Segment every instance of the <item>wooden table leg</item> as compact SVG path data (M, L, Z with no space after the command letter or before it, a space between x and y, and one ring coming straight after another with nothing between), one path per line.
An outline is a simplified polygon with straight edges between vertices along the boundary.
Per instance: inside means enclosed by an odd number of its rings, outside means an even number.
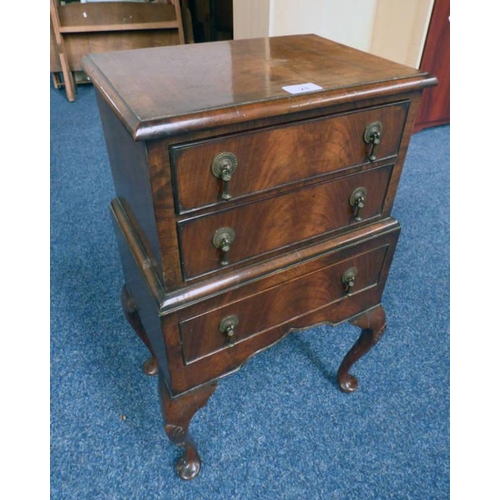
M386 327L386 321L385 312L381 304L374 308L350 320L350 323L363 329L360 336L354 345L344 358L339 368L337 378L341 390L348 393L353 392L358 389L358 380L348 372L355 363L370 350L380 339Z
M180 477L185 480L190 480L197 476L201 467L201 460L196 445L189 432L189 425L192 418L199 409L205 405L210 397L216 389L217 382L212 382L197 388L179 396L172 398L164 381L162 374L160 373L158 379L158 386L165 430L170 440L176 445L184 448L183 454L177 462L176 467L177 472Z
M149 350L152 357L145 361L143 365L143 371L148 375L158 375L158 363L149 340L147 336L134 303L125 285L122 289L121 300L122 306L126 319Z

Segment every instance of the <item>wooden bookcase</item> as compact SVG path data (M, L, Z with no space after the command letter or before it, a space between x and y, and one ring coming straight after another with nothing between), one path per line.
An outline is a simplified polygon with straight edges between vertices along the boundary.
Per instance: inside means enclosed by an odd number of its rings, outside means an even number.
M74 102L76 90L74 72L83 70L81 63L82 57L88 53L171 45L184 44L185 38L180 0L171 0L171 4L164 0L157 0L153 2L109 2L73 3L61 4L60 0L50 0L50 69L55 87L65 87L67 99Z

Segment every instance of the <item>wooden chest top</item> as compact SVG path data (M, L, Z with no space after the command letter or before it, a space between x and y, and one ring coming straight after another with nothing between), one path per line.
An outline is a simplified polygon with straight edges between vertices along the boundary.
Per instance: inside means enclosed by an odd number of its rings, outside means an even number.
M84 68L135 140L148 139L290 113L381 95L389 95L412 90L435 84L436 80L424 72L379 58L315 35L296 35L290 36L155 48L86 55L83 62ZM288 93L283 87L311 83L322 89L296 94Z

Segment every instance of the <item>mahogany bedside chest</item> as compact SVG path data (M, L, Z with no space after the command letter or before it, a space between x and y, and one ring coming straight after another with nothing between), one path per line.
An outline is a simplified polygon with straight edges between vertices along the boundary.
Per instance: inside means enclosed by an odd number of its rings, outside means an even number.
M176 469L183 480L195 477L200 469L200 458L188 428L192 416L208 401L220 378L238 370L248 358L281 340L288 332L326 322L334 325L347 320L361 329L361 335L340 365L337 379L343 392L356 391L358 382L349 369L380 339L386 324L381 299L399 234L399 223L390 216L422 89L437 82L429 75L310 34L92 54L84 58L84 67L95 86L116 192L111 211L125 278L121 299L126 317L153 355L143 366L147 374L158 374L159 391L166 434L184 450Z

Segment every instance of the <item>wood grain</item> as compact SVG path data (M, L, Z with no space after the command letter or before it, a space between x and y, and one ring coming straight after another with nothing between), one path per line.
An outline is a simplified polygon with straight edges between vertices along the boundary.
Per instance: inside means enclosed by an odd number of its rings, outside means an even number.
M387 246L381 246L367 253L355 256L325 267L294 280L293 279L280 286L274 287L251 297L197 317L182 321L180 327L184 358L187 364L224 349L231 349L238 343L254 335L264 334L267 330L342 299L347 298L341 278L344 272L353 267L358 271L352 293L359 293L371 286L377 285L383 261L387 250ZM219 326L224 318L233 315L238 318L239 322L235 329L232 346L228 347L226 336L220 331Z
M201 460L195 443L189 431L189 425L192 418L199 409L206 405L208 400L214 392L217 386L215 382L203 386L196 389L185 395L175 398L171 394L163 376L158 377L158 388L160 401L160 405L163 417L163 425L166 433L170 440L176 445L183 448L183 455L177 460L176 467L177 472L181 479L190 480L197 476L200 471L201 465Z
M150 263L155 269L160 277L162 275L162 255L158 238L153 203L153 196L148 171L148 161L145 144L134 142L123 126L117 119L115 115L98 92L97 97L108 155L115 191L118 198L127 215L128 219L150 259Z
M171 355L169 363L173 393L181 393L190 388L236 371L252 356L279 341L291 331L310 327L320 323L336 324L349 319L380 303L399 234L399 224L393 224L387 229L357 240L355 244L338 247L325 255L320 255L297 266L291 266L261 279L246 284L171 313L162 317L162 327L167 350ZM348 262L366 254L359 260L374 258L374 262L369 262L365 283L375 280L376 285L368 286L349 297L344 297L336 301L328 287L336 287L337 275L327 281L323 280L321 288L307 287L295 288L287 283L299 282L302 277L307 281L309 275L322 277L329 276L323 269L341 262ZM250 335L230 347L217 350L218 346L213 343L218 333L218 321L235 310L230 308L234 304L239 313L238 305L247 300L251 306L262 310L253 318L256 330L249 330ZM210 355L201 357L187 364L182 351L183 345L180 341L179 325L186 320L200 321L199 325L205 325L203 316L208 313L206 327L217 325L217 331L202 329L192 333L190 338L193 356L209 352L213 346L216 350ZM268 292L275 287L277 292L283 288L282 297L273 299L278 308L277 314L284 322L275 324L273 308L267 308ZM376 250L382 247L387 248L377 279L371 274L378 263ZM298 308L302 315L291 314L286 321L286 315L290 314L284 304L288 300ZM307 311L300 309L298 293L306 304L318 306ZM207 342L209 347L205 348L202 342ZM266 325L274 325L266 329Z
M216 204L234 204L241 196L258 192L295 181L312 177L369 162L367 155L369 147L363 138L366 127L372 122L379 121L383 124L382 140L377 150L377 160L386 159L397 155L408 108L409 101L396 104L288 125L246 134L239 134L208 141L171 146L171 164L174 170L178 202L177 213L183 213L198 207ZM231 151L237 158L237 167L229 183L229 190L232 197L228 203L221 199L222 181L214 176L211 170L212 161L218 154Z
M375 307L364 312L360 315L350 319L350 323L363 329L360 336L353 346L345 356L339 368L337 376L339 385L342 391L349 393L356 391L358 388L358 382L355 376L349 373L350 370L354 364L371 350L378 342L384 333L386 326L386 315L383 306L379 304Z
M228 253L229 263L234 263L257 256L262 256L267 252L322 235L330 233L341 228L354 228L359 222L355 221L349 199L354 190L361 186L366 188L367 194L361 222L372 221L381 215L384 200L392 170L392 164L354 175L295 191L279 196L221 211L214 214L179 223L182 263L185 279L196 277L209 272L222 269L221 260L221 251L212 244L212 239L218 228L229 227L235 231L236 237Z
M325 323L335 325L349 320L364 330L340 367L339 382L343 390L354 390L358 384L348 370L376 343L386 323L381 300L401 228L391 212L416 116L421 91L437 81L425 72L392 63L312 35L295 36L96 54L86 57L84 66L95 85L117 194L110 207L124 273L126 293L122 296L125 314L156 360L150 367L159 370L159 389L166 431L171 440L185 450L176 468L183 479L192 479L200 470L201 459L187 428L193 415L210 398L217 380L240 369L251 357L280 341L290 332ZM239 164L229 184L234 198L221 202L221 183L211 172L212 159L225 150L236 154ZM375 162L367 161L367 147L362 136L368 123L382 121L382 137ZM214 233L225 226L235 231L235 240L226 248L229 265L221 265L222 251L213 244ZM309 82L321 85L322 91L291 96L284 92L283 85ZM366 190L358 220L351 198L360 187Z
M388 61L330 41L313 34L262 39L224 41L209 45L199 44L162 48L92 54L85 58L83 64L86 72L102 90L135 140L149 139L217 126L245 122L261 118L286 114L383 95L392 95L433 85L436 81L426 73ZM321 91L292 95L283 90L283 86L311 82L323 87ZM193 75L204 75L200 79Z

